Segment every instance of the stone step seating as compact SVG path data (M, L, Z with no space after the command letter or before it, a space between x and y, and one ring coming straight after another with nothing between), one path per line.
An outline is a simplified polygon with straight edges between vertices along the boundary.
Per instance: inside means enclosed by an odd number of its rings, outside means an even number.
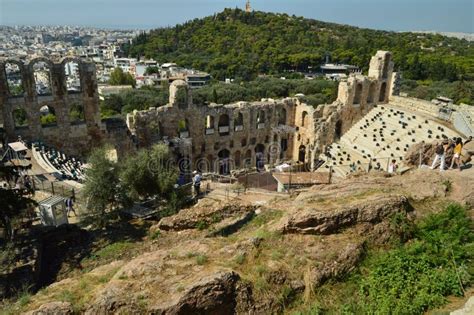
M389 105L379 105L372 110L344 134L338 143L332 144L329 149L330 157L324 155L320 158L326 161L323 167L327 168L332 165L334 174L345 176L350 169L349 165L355 164L356 169L367 169L369 162L374 166L379 163L384 170L389 160L394 159L401 161L411 145L424 141L429 142L460 136L455 132L432 119L424 117L418 113L414 113Z
M51 173L59 173L63 179L71 180L81 182L85 179L84 169L82 161L74 157L70 157L59 151L53 148L48 147L40 142L36 142L32 144L33 156L37 161L39 165L43 167L47 171Z

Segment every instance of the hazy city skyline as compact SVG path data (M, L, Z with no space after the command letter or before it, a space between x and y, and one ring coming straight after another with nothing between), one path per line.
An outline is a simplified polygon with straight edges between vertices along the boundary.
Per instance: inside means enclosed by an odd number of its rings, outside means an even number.
M211 15L226 8L245 7L245 0L176 0L170 1L148 0L29 0L0 0L0 25L72 25L128 29L147 29L174 25L192 19ZM433 31L474 33L474 7L473 0L310 0L251 0L253 10L286 13L326 21L376 29L399 31Z

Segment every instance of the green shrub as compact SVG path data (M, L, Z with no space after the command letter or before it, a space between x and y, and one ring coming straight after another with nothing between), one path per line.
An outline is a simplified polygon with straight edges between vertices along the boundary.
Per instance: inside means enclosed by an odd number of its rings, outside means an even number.
M367 265L367 273L360 278L360 289L361 303L367 313L376 314L420 314L430 308L437 307L446 302L445 296L452 295L463 295L463 286L468 285L470 280L465 266L473 257L472 246L474 240L471 221L467 216L464 208L458 205L450 205L441 213L431 215L423 220L417 227L414 240L401 247L378 256L370 258Z

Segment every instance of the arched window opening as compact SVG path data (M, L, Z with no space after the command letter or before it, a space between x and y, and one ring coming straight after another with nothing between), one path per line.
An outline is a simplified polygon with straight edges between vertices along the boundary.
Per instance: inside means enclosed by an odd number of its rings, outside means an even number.
M265 112L262 110L260 110L257 114L257 121L256 119L257 125L257 129L263 129L265 126Z
M46 105L40 108L40 116L41 126L44 127L50 127L57 126L57 119L55 111L53 107Z
M358 83L356 87L355 95L353 104L356 105L360 105L361 103L361 99L363 87L361 83Z
M72 61L70 62L66 62L64 65L65 80L66 84L67 92L70 93L77 93L81 92L81 85L79 69L79 65L76 61Z
M28 126L28 119L27 114L25 110L21 108L16 108L18 109L13 110L12 114L15 128L27 128Z
M18 65L14 63L6 63L5 66L5 71L7 82L8 88L11 96L16 97L23 96L24 94L24 89L23 85L22 74L19 65Z
M178 122L178 127L179 137L182 138L188 138L189 136L188 122L187 119L183 119Z
M219 117L218 126L219 133L221 136L228 135L230 131L229 122L229 117L227 114L223 114Z
M336 122L335 129L335 137L336 139L340 139L342 135L342 122L343 121L339 120Z
M176 97L176 102L178 106L178 108L182 109L186 109L188 106L188 92L186 87L184 86L179 86L178 88L177 86Z
M239 112L235 118L234 121L234 127L235 131L242 131L244 127L243 118L243 114Z
M230 152L226 149L222 149L224 150L219 151L218 155L219 161L219 174L224 175L230 174Z
M262 144L257 144L256 148L255 146L256 160L256 167L257 171L264 171L265 161L265 146Z
M70 106L69 117L71 123L74 124L79 124L84 122L85 120L84 109L82 105L77 103L74 104Z
M205 131L206 135L209 135L214 134L214 128L215 124L214 121L214 117L210 115L208 115L206 116L205 127Z
M281 107L278 111L278 125L284 125L286 124L287 116L286 109L282 108Z
M303 111L302 115L301 126L303 127L307 125L307 119L308 113L305 111Z
M376 84L377 83L373 82L370 84L369 91L367 99L367 103L370 104L374 103L375 99L376 88Z
M381 102L385 102L386 96L386 92L387 86L386 82L383 82L381 86L379 101Z
M383 79L387 79L388 77L388 71L391 59L391 56L386 54L384 62L383 71L382 75Z
M35 82L35 86L37 95L42 96L47 95L51 95L52 91L51 84L51 75L49 67L46 63L42 61L37 61L33 66L33 70Z

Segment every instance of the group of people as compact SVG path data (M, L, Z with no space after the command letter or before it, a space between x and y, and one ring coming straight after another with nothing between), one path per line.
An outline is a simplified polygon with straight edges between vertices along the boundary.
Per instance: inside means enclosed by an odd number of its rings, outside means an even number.
M460 137L455 138L451 140L445 140L440 143L436 144L435 152L435 156L432 164L430 168L433 169L437 168L439 162L440 171L444 171L446 166L446 156L452 153L452 157L451 164L449 169L453 169L455 163L457 168L461 171L462 170L461 166L462 162L461 160L462 152L463 147L472 140L472 135L469 139L464 142Z

